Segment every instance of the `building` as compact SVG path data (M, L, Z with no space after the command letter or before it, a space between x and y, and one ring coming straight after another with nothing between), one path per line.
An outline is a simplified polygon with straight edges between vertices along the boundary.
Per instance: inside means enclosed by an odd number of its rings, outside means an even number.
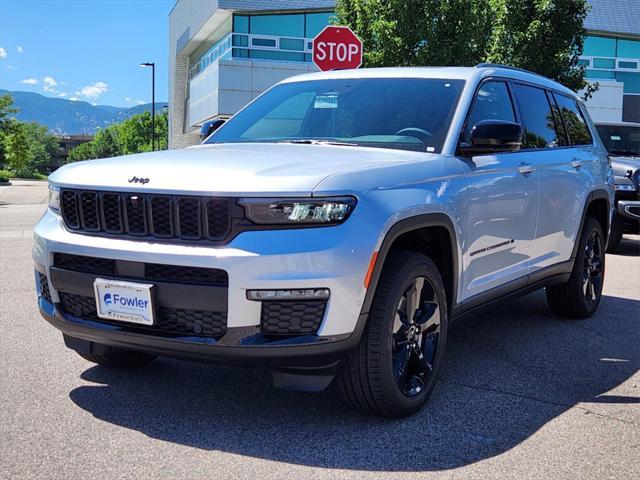
M640 122L640 0L589 0L591 9L585 23L585 27L588 33L580 62L587 66L587 77L590 81L599 83L599 89L587 103L587 107L594 121L619 121Z
M304 72L317 70L311 61L311 41L331 20L336 0L177 0L169 19L170 53L169 144L172 149L199 143L199 126L207 120L229 117L266 89L284 78ZM640 121L640 8L637 0L588 0L592 8L585 25L588 31L581 63L586 64L589 81L598 81L600 89L587 104L595 120L613 120Z
M284 78L316 69L311 60L311 40L329 23L335 2L331 0L178 0L170 14L170 74L169 141L171 149L198 143L199 126L206 120L229 117L262 92Z

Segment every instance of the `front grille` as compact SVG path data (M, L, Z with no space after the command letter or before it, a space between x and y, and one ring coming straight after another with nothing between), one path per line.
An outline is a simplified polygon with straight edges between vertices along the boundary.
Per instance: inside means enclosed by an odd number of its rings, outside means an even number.
M637 189L640 189L640 169L636 170L632 177L633 177L633 180Z
M316 334L323 319L327 301L267 301L262 303L261 316L261 330L264 335L293 335Z
M632 215L640 218L640 206L627 206L626 208L628 213Z
M228 274L225 270L197 267L193 267L151 263L129 262L85 256L60 253L54 253L54 267L81 273L89 273L99 275L120 275L152 281L156 281L216 286L228 286ZM135 268L127 268L128 275L118 269L118 264L126 264ZM140 272L139 276L130 272Z
M116 275L116 262L115 260L84 256L59 253L54 253L54 266L62 269L85 273L89 273L107 275Z
M97 314L96 303L94 298L63 292L59 292L60 299L59 308L65 313L86 320L92 320L117 325L124 326L133 331L138 330L144 332L203 337L220 338L226 333L227 325L227 313L196 310L159 307L156 313L156 323L151 326L128 323L99 318Z
M41 291L40 292L43 298L50 303L52 302L50 293L48 280L46 275L40 272L38 272L39 279L41 287Z
M123 193L82 190L61 189L61 213L67 227L72 230L93 233L105 233L111 235L125 235L171 239L224 241L230 233L233 201L228 198L213 198L197 196L179 196L138 193Z

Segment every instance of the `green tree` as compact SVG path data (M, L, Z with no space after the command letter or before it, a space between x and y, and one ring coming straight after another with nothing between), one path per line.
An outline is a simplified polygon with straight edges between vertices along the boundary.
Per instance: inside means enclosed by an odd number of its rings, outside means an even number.
M92 142L79 145L69 152L68 161L70 162L89 159L110 157L151 151L151 115L148 111L133 116L119 124L113 125L99 131ZM165 111L155 116L155 129L157 149L163 150L168 148L168 116Z
M4 146L6 138L12 130L15 121L13 117L17 112L18 110L13 107L13 98L8 94L0 96L0 168L5 164Z
M528 69L556 80L576 91L587 87L587 97L595 88L587 86L584 67L578 65L578 58L582 52L585 31L582 25L589 8L585 0L338 0L336 7L336 23L350 26L364 42L364 66L411 66L448 65L471 66L481 62L499 63Z
M28 172L29 154L29 144L26 129L22 123L16 122L11 127L3 142L6 163L9 169L17 176L22 176Z

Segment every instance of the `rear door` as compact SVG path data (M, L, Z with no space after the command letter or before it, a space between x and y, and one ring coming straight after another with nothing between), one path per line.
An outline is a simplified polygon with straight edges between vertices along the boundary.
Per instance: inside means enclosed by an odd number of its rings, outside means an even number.
M513 288L525 285L529 267L530 253L535 236L538 207L538 178L526 154L510 153L479 155L471 158L458 157L468 182L468 204L464 210L466 215L467 233L463 257L463 280L462 297L466 299L511 282ZM496 79L484 82L479 88L469 113L462 136L462 141L468 142L470 129L479 121L490 119L518 122L509 86L506 81Z
M562 94L547 91L547 96L552 107L552 116L558 141L554 148L546 148L536 153L534 161L539 172L541 185L538 224L536 233L535 254L531 264L531 272L535 272L549 266L566 261L571 257L590 184L594 182L589 178L595 173L594 168L599 167L593 163L599 156L594 154L592 146L593 141L583 117L575 100Z

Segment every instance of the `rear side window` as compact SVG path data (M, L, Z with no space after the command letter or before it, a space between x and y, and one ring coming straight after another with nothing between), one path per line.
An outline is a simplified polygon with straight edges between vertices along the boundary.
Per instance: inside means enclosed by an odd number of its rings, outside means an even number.
M525 140L526 148L549 148L558 146L558 136L556 131L554 118L546 93L543 89L515 83L514 88L525 131Z
M464 142L470 143L470 132L474 125L483 120L499 120L515 122L515 116L513 107L509 92L506 83L501 81L487 81L479 89L466 122L465 130L462 137Z
M556 100L559 106L567 133L570 145L588 145L592 143L592 138L583 115L579 109L576 101L570 98L560 94L556 94Z

